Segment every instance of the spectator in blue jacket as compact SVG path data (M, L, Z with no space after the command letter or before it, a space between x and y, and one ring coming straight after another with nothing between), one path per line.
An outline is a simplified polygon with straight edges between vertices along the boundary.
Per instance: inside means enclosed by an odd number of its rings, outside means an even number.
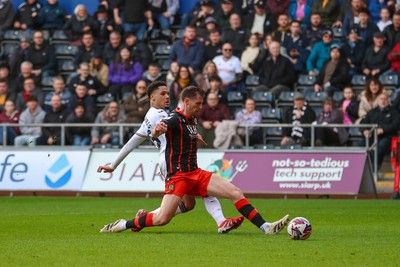
M122 47L117 55L115 62L110 64L109 81L110 86L108 91L117 97L121 97L125 92L131 92L135 85L142 77L143 73L143 69L140 63L131 61L131 51L126 47Z
M189 66L190 71L192 74L196 71L200 71L203 63L204 46L196 37L196 28L192 26L186 26L183 38L174 42L169 58L169 62L176 61L181 65L185 65Z
M291 0L291 5L290 3L288 14L291 21L296 20L301 22L301 26L306 27L312 26L310 20L311 16L311 11L314 0Z
M330 48L333 44L338 42L331 39L333 38L333 34L331 30L327 29L323 31L322 40L318 42L314 45L312 49L309 57L307 61L307 70L309 75L316 75L320 72L325 61L329 60L330 56Z
M66 19L66 15L67 15L63 8L59 7L58 0L48 0L46 6L45 4L43 8L41 8L38 14L35 18L37 24L41 25L40 29L52 29L50 30L62 29L62 28L65 23Z

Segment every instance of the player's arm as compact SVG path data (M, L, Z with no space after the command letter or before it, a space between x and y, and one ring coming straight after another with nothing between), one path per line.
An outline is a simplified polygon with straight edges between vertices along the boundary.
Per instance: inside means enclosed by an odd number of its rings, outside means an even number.
M157 138L161 135L165 133L166 133L166 132L168 128L167 124L164 122L163 121L159 122L152 130L151 133L153 138Z
M105 173L113 172L124 159L133 149L138 147L141 144L147 139L147 136L141 134L137 132L138 133L135 133L123 147L118 154L116 158L110 165L106 165L104 166L102 165L98 167L97 172L107 172Z

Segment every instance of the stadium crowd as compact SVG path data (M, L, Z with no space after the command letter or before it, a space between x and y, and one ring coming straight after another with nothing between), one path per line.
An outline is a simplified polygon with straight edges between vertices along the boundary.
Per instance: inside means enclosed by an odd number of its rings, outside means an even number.
M1 42L0 65L0 123L141 123L149 107L146 86L153 81L162 80L170 87L171 110L179 105L180 92L188 85L197 85L208 94L199 117L200 131L208 140L209 147L214 147L215 132L223 120L232 120L249 125L263 122L290 123L295 125L276 134L271 129L264 130L250 127L250 145L269 143L268 134L280 136L278 145L294 144L309 145L310 131L301 127L301 123L333 123L354 124L377 121L379 140L386 151L388 138L397 134L398 127L388 127L398 118L400 96L397 92L400 68L400 2L390 0L199 0L190 13L179 14L179 0L101 0L95 13L89 14L84 4L76 5L73 14L67 14L60 6L57 0L47 0L44 4L37 0L27 0L18 7L14 14L12 0L1 0L0 5L0 38ZM56 127L7 127L7 145L60 145L60 129ZM68 145L120 144L118 127L83 127L68 129L66 136ZM316 132L316 144L325 146L350 145L348 129L327 128ZM380 98L381 93L388 97L388 103ZM2 126L0 132L0 143L4 141ZM360 131L368 137L370 132ZM243 139L243 131L237 135Z

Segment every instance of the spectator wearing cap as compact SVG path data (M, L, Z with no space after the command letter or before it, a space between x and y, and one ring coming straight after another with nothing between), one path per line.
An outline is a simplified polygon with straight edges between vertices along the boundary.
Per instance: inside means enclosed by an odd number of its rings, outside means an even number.
M290 1L286 0L267 0L267 5L272 14L276 16L277 17L282 14L288 14L289 4L290 6Z
M321 41L323 32L326 28L322 23L321 15L318 13L312 13L310 19L310 26L303 28L303 34L308 41L309 43L309 51L317 42Z
M278 14L278 21L277 19L278 28L273 33L274 39L282 44L283 43L290 37L290 24L289 20L288 15L284 14L280 14L279 16Z
M384 34L381 32L375 32L373 39L373 44L367 48L362 64L363 73L369 77L378 77L390 68L390 61L386 60L389 52L389 48L384 45Z
M257 87L257 90L264 91L270 91L277 100L282 91L290 91L294 84L297 79L295 71L293 65L289 59L284 56L280 54L280 45L278 41L273 41L269 46L269 51L271 56L262 64L259 74L260 80L261 85Z
M221 3L221 4L219 9L215 12L215 17L217 21L217 23L222 31L229 28L230 27L229 22L229 21L231 14L235 13L233 2L233 0L223 0L219 2Z
M302 26L305 27L309 27L311 24L310 20L311 16L311 12L313 0L297 0L295 1L291 1L291 3L289 7L288 16L289 14L289 19L293 21L294 20L300 21Z
M342 25L343 37L347 37L348 34L351 27L352 28L359 24L360 19L359 17L359 13L360 9L365 8L367 7L363 1L364 0L351 0L350 2L350 6L346 11L343 20Z
M56 57L55 52L53 46L44 40L44 36L42 31L35 31L33 35L33 43L28 47L25 55L24 60L31 62L33 66L32 73L40 78L43 77L54 76L56 73Z
M83 33L88 32L98 32L98 25L95 20L88 12L86 6L82 4L78 4L74 10L74 14L67 21L63 27L64 30L68 33L69 39L71 43L76 45L80 43Z
M134 32L139 40L144 40L146 29L147 23L150 27L154 27L154 22L152 18L152 14L150 10L148 0L137 0L133 1L129 0L118 0L116 6L113 10L114 18L116 25L122 25L124 29L124 32ZM120 15L120 11L122 13L123 21Z
M67 14L62 7L59 6L58 0L47 0L47 4L44 5L40 10L38 14L35 18L35 21L39 27L43 30L55 30L62 29L65 23L67 16L68 18Z
M72 77L70 81L68 86L68 90L73 94L75 94L76 88L79 83L84 82L86 86L88 89L88 94L92 96L97 98L99 96L103 95L107 90L107 88L100 83L97 79L97 78L92 76L90 73L89 64L85 62L84 62L79 65L79 67L77 71L78 75Z
M316 83L314 86L314 91L319 92L323 91L327 93L331 98L335 92L341 92L345 86L350 83L349 69L349 65L345 57L342 56L342 52L339 45L335 44L331 46L330 53L330 57L329 61L325 62L320 72L317 76Z
M312 6L312 13L319 13L321 16L322 20L322 24L326 27L331 27L332 25L336 20L340 12L340 6L338 0L315 0Z
M114 31L114 30L119 31L120 29L114 25L113 21L109 16L107 10L107 8L103 5L99 5L94 15L94 18L98 26L96 33L96 39L100 46L104 47L104 45L108 42L110 33Z
M263 0L258 0L254 5L254 12L250 12L245 18L244 23L244 27L251 33L256 33L260 37L273 32L277 28L276 21L276 16L271 13L266 7L266 2Z
M78 104L81 104L85 106L86 110L87 113L94 117L96 113L96 103L94 98L88 93L89 91L84 81L79 81L75 89L75 91L71 98L69 102L65 107L70 111L74 110Z
M0 11L0 38L2 38L5 31L12 28L14 19L13 4L11 0L3 0L2 2L1 0Z
M392 20L392 24L386 27L384 31L384 33L386 40L386 44L389 48L393 48L396 44L400 42L400 10L399 10L394 14L393 15Z
M83 127L66 127L66 134L67 144L78 146L86 146L90 145L91 137L91 127ZM72 113L66 118L66 123L78 123L87 125L94 122L94 118L93 114L89 114L86 110L87 107L82 103L76 105Z
M203 63L208 61L211 60L217 56L222 54L222 48L221 33L216 29L209 32L208 42L207 40L204 51Z
M46 113L42 109L38 102L38 99L34 96L30 96L27 100L27 107L22 112L19 118L19 120L21 135L17 136L14 140L14 146L18 147L26 145L32 147L36 145L36 139L40 136L41 132L41 127L36 126L22 126L28 124L38 124L42 123Z
M69 90L65 90L65 86L64 79L60 76L56 76L58 77L54 77L52 85L53 89L53 91L46 94L44 102L45 106L45 111L47 111L51 109L51 99L53 95L58 95L61 97L61 101L64 106L67 107L72 98L72 94Z
M211 0L201 0L200 3L200 9L194 16L190 22L190 26L191 25L198 28L204 28L207 22L206 20L211 17L212 19L215 12L213 5Z
M301 92L297 92L294 97L294 105L286 110L283 114L282 122L286 124L292 124L294 127L284 127L282 131L283 131L283 137L281 141L281 145L293 145L298 144L304 146L310 145L311 133L311 127L302 127L301 124L310 124L314 122L316 118L315 112L308 104L305 100L304 96Z
M101 54L102 52L101 48L100 47L97 42L95 42L93 34L90 32L85 32L82 36L82 44L78 47L78 51L75 56L74 61L74 65L77 69L78 68L80 64L84 62L88 63L92 57L96 54Z
M302 35L301 30L301 23L295 20L290 23L290 31L289 35L282 44L283 50L283 54L287 55L293 64L296 71L298 73L306 74L306 64L308 57L310 53L308 49L309 43L307 39Z
M233 55L233 48L232 44L228 43L224 43L222 47L222 55L216 56L213 60L218 70L218 73L222 80L225 92L236 91L243 91L243 86L241 82L243 77L242 78L243 72L239 58Z
M350 76L353 76L355 74L362 74L362 70L361 66L365 53L366 48L364 43L359 39L358 35L358 31L357 27L353 27L355 28L351 28L346 41L343 42L342 50L344 55L347 59L348 62L350 66Z
M359 24L357 25L359 38L362 40L367 47L372 44L373 40L373 34L376 32L380 32L378 27L377 27L375 23L374 24L370 18L369 11L369 10L365 8L361 8L359 11L359 16L358 14L359 20Z
M196 34L198 38L202 43L207 44L209 43L209 34L213 31L218 30L218 26L216 21L214 17L210 16L204 20L204 23L202 27L197 27L196 32Z
M36 28L35 20L34 19L38 14L38 13L42 7L42 5L39 1L35 0L27 0L19 5L15 15L14 24L14 28L24 30L31 29L31 30Z
M10 72L11 76L15 78L18 76L19 72L20 66L26 56L27 50L29 48L30 44L30 39L29 37L24 35L25 34L20 34L19 40L20 40L19 46L10 53L8 57L8 64L10 68Z
M129 32L124 34L124 46L126 46L131 50L132 56L132 61L134 62L138 62L142 65L143 69L147 69L150 63L153 62L153 57L152 52L149 46L144 42L137 39L136 35L132 32Z
M176 40L173 45L171 52L169 56L169 64L173 61L177 61L180 65L184 65L189 66L190 71L192 74L197 71L201 69L203 63L204 49L204 44L199 41L196 36L196 29L192 26L186 26L182 40Z
M313 47L307 61L307 70L309 75L316 75L320 72L323 65L325 61L329 60L330 54L330 49L331 45L335 44L338 42L332 40L333 36L332 30L328 29L324 30L322 36L322 40L316 43Z
M91 59L89 65L89 73L90 75L98 80L105 89L109 84L108 80L109 72L109 66L104 63L101 55L99 54L95 54Z
M233 54L239 58L246 47L246 46L249 34L249 32L242 25L241 18L238 13L234 13L230 15L229 22L230 27L227 29L223 30L222 37L222 42L224 43L228 42L232 44L233 48Z
M122 45L122 38L120 33L116 31L114 31L109 35L109 39L108 41L105 45L103 51L103 56L104 62L108 65L115 61L117 55Z

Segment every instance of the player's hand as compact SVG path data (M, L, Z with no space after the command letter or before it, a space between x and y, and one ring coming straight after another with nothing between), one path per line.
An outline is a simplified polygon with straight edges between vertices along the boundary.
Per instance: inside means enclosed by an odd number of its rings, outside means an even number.
M158 123L154 128L153 131L153 137L157 137L163 134L167 131L167 125L163 122Z
M114 171L115 170L108 165L104 166L100 165L97 170L98 173L104 172L105 173L110 173Z
M209 146L208 145L205 141L200 134L197 134L197 142L200 143L204 144L205 146Z

